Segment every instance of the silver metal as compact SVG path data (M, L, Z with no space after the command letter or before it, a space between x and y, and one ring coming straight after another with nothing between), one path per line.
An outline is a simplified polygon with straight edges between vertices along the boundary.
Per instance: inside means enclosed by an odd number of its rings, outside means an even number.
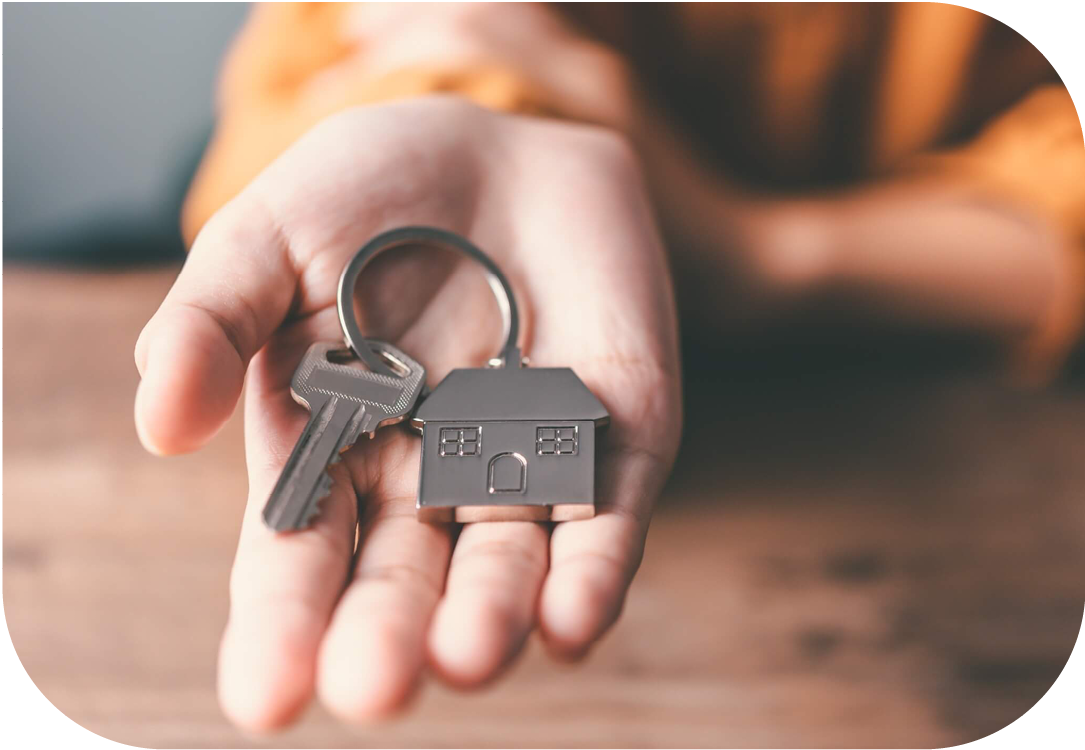
M382 251L407 245L427 245L461 252L482 265L503 317L505 344L487 368L454 369L422 403L410 421L423 435L417 510L422 521L572 520L594 516L595 430L610 421L605 408L570 368L529 368L518 347L519 316L513 291L503 273L489 257L466 239L448 231L427 227L405 227L380 234L360 249L343 270L338 289L338 308L345 339L358 358L374 373L393 376L362 335L354 314L353 299L357 280L368 263Z
M420 520L468 522L513 520L562 521L593 517L596 429L610 422L606 409L570 368L501 367L454 369L421 404L410 422L423 433L417 510Z
M392 345L373 339L364 339L365 350L380 358L388 374L378 373L358 367L352 352L339 343L319 342L309 348L292 378L291 393L295 400L309 409L310 417L289 458L263 510L264 524L277 531L297 530L309 526L318 513L318 502L330 493L332 480L326 469L364 433L371 437L379 427L402 421L412 412L425 386L425 370L420 364Z
M501 270L485 253L465 238L447 230L423 226L409 226L388 231L377 236L360 248L343 270L338 286L338 313L346 342L354 352L373 372L389 375L394 374L379 357L364 344L366 340L360 329L354 313L353 296L358 278L371 260L384 251L410 245L422 245L461 252L481 265L498 304L503 321L503 333L504 343L496 359L504 366L520 367L521 359L517 343L519 332L519 313L511 286Z

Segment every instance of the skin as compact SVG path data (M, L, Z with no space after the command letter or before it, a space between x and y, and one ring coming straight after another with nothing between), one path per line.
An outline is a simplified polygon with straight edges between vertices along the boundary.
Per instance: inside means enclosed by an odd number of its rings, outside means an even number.
M231 581L231 610L220 653L219 698L229 719L251 732L275 729L292 722L316 692L332 713L357 724L388 716L407 704L426 669L456 688L476 688L500 675L535 629L557 659L580 659L614 622L643 551L648 520L677 448L681 410L671 264L687 330L713 339L758 330L763 323L818 314L817 301L830 299L850 317L891 326L972 334L1003 347L1032 382L1048 377L1077 336L1083 308L1080 251L1055 221L948 172L885 178L828 195L771 197L749 194L705 167L673 127L640 92L626 62L533 4L408 6L365 3L345 29L359 50L307 79L289 82L227 65L226 79L235 90L273 84L282 111L257 123L269 158L295 139L300 123L322 122L288 149L205 225L175 286L138 340L136 425L145 447L162 455L195 451L211 438L235 408L243 383L250 495ZM352 252L379 231L404 224L434 224L465 234L495 257L515 285L524 318L522 346L535 364L572 366L613 417L599 452L596 519L554 526L504 523L448 528L414 520L419 439L403 429L389 428L347 453L316 526L298 534L276 535L264 529L259 513L307 416L289 397L288 380L310 341L340 339L334 296L339 273ZM500 334L498 314L478 270L455 259L406 251L378 260L362 279L358 296L363 329L396 343L425 364L433 385L452 367L481 364L496 351ZM400 68L429 64L504 64L550 92L570 121L542 121L487 112L451 98L427 98L345 111L357 85ZM252 139L252 128L232 127L216 135L218 159L235 154L231 138ZM671 254L664 258L656 215ZM253 23L278 9L258 7Z
M1004 353L1006 365L1018 382L1036 384L1051 379L1079 337L1085 314L1085 267L1080 248L1081 220L1072 220L1085 197L1080 175L1085 167L1085 151L1055 147L1082 137L1075 117L1046 117L1056 111L1074 111L1068 96L1060 88L1038 88L1023 105L1000 117L968 145L930 158L925 169L884 170L876 180L825 193L781 195L754 194L708 166L671 120L640 87L638 74L619 53L581 34L544 4L436 4L419 14L417 6L356 4L344 31L358 51L325 68L312 84L302 84L300 100L317 103L348 95L353 84L413 65L472 66L496 63L516 72L551 96L565 118L597 124L624 135L638 154L671 259L685 330L711 339L747 335L795 316L817 319L827 298L846 316L890 328L970 336ZM1011 175L1008 184L1044 181L1030 189L1051 203L1042 209L997 186ZM1012 135L1023 130L1033 135L1026 143ZM823 318L830 325L840 320L831 313Z
M141 376L134 416L144 446L161 455L194 451L210 439L230 415L245 383L246 451L250 492L231 580L231 607L220 655L219 698L229 718L246 730L270 730L291 722L316 692L326 707L347 722L367 722L405 706L427 668L454 687L486 684L510 665L534 629L558 659L580 659L616 619L642 553L650 512L673 461L681 428L676 318L668 269L633 152L623 140L599 128L497 115L453 99L431 98L348 111L325 121L288 150L204 226L175 285L138 340L135 357ZM419 223L443 226L465 235L490 252L515 285L526 321L522 345L536 366L571 365L613 417L598 454L597 517L565 524L499 523L451 526L423 524L415 519L419 438L402 428L388 428L346 453L318 522L306 531L278 535L264 528L259 513L308 415L289 396L289 378L312 341L341 339L334 300L338 275L351 254L372 235L394 226ZM500 322L478 270L466 263L405 253L366 274L360 287L364 328L396 343L426 365L433 385L453 366L481 365L498 346Z

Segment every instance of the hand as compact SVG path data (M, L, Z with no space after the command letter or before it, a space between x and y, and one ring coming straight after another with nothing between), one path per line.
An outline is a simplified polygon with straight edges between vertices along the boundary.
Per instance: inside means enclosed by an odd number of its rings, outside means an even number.
M471 687L493 679L513 660L536 625L550 653L561 659L580 658L616 619L641 556L651 509L672 464L680 433L680 386L674 303L665 259L633 156L621 140L601 129L493 114L451 98L431 98L353 110L324 121L289 150L206 224L172 290L140 336L134 355L142 377L134 411L143 445L159 455L191 451L206 443L229 417L247 378L245 426L250 492L231 581L231 607L220 655L219 693L230 719L248 730L274 729L296 718L315 690L332 713L355 723L391 713L409 700L426 665L452 686ZM572 366L613 417L598 451L597 517L565 524L491 523L452 528L415 519L420 440L403 428L391 427L347 453L314 527L282 536L265 529L259 513L308 415L289 396L289 380L305 348L313 341L341 339L335 303L337 277L353 252L375 233L404 224L434 224L466 235L491 254L516 286L525 326L521 344L536 366ZM381 257L360 283L364 330L392 340L427 366L432 386L453 366L479 366L500 344L500 319L475 265L398 251Z

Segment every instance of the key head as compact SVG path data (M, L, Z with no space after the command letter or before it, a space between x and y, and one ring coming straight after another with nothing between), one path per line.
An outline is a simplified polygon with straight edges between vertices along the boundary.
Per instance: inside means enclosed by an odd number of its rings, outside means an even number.
M298 530L308 526L319 511L318 504L330 491L332 483L326 467L339 460L339 454L352 446L361 434L372 435L379 426L400 421L412 412L424 386L425 372L421 365L393 346L379 341L370 341L375 353L386 361L390 370L400 374L390 375L371 372L361 365L350 350L337 343L323 342L311 345L295 372L291 389L294 398L310 409L310 417L282 470L263 511L264 524L276 531Z
M347 399L362 404L373 420L367 420L370 433L379 427L401 421L412 413L425 385L425 368L394 345L374 339L368 339L368 344L388 365L396 375L392 376L370 371L356 358L351 350L339 342L317 342L308 349L292 379L291 392L294 399L312 411L329 398Z

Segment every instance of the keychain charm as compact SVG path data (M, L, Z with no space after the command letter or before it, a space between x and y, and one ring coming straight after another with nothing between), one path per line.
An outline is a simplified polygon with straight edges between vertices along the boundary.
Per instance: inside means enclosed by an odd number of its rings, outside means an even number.
M564 521L591 518L594 514L596 429L610 422L606 409L570 367L538 368L526 366L517 345L519 317L514 295L505 276L489 257L463 237L443 230L425 227L408 227L384 233L363 247L345 268L339 284L339 313L346 340L358 357L374 372L384 372L385 364L366 343L353 314L353 289L364 267L380 252L405 245L426 245L458 250L483 266L502 313L505 343L489 367L455 369L424 399L411 418L411 424L422 432L421 468L417 506L419 520L468 522L513 520Z

